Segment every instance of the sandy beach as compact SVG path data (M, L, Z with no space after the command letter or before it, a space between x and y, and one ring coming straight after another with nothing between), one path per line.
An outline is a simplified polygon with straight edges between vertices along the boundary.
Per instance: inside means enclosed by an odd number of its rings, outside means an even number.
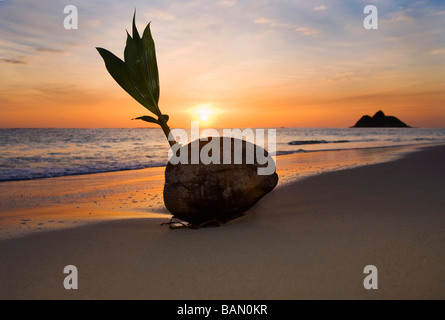
M278 159L281 184L240 218L218 228L172 230L159 224L169 221L170 216L162 203L163 168L44 179L0 183L0 262L0 299L296 299L445 299L445 218L445 146L433 146L409 153L401 159L351 168L360 154L340 161L324 159L317 164L317 153L305 156ZM62 271L67 264L76 266L79 273L78 290L66 290L62 284L66 275ZM363 285L364 267L372 264L378 268L378 290L366 290ZM373 163L373 158L391 160L391 152L369 151L367 163ZM306 178L298 179L302 163L313 163Z

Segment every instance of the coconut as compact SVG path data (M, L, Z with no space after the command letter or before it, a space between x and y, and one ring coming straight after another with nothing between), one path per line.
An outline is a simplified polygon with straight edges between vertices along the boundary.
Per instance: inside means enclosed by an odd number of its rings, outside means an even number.
M207 141L197 140L177 149L167 166L165 171L164 202L167 209L172 213L173 217L188 222L190 227L196 227L222 224L240 216L268 193L274 189L278 182L278 176L275 169L275 163L272 157L262 148L247 141L234 138L222 137L209 137ZM273 164L273 171L269 174L261 173L261 168L266 168Z

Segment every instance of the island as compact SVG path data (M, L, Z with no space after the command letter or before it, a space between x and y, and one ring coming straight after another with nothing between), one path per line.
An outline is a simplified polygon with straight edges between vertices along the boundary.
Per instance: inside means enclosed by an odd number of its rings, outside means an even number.
M386 116L382 111L378 111L373 117L366 115L362 116L361 119L357 121L353 128L362 128L379 127L384 128L382 127L390 128L394 127L407 128L411 128L409 126L397 118L393 116Z

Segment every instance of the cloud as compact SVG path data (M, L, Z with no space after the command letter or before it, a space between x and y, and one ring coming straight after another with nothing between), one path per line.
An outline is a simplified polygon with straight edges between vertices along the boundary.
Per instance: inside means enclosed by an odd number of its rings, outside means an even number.
M308 36L314 36L322 32L321 31L321 30L315 28L303 27L297 27L295 30L295 32Z
M440 10L442 11L437 11L432 15L438 16L445 15L445 10Z
M406 14L412 11L411 9L406 9L401 11L395 12L389 15L389 18L387 22L406 22L411 22L413 19L414 18Z
M27 63L25 61L16 59L0 58L0 62L12 64L18 64L27 65Z
M167 21L171 21L176 19L176 17L172 14L167 11L156 9L150 9L152 10L147 10L147 14L145 16L149 18L150 19L157 19Z
M327 8L327 6L323 5L319 5L321 6L314 7L313 10L315 11L319 11L326 10Z
M345 71L347 72L341 72L337 73L332 77L327 80L330 81L344 81L357 80L361 78L359 77L357 77L355 73L350 71Z
M37 47L34 49L38 52L53 53L65 53L65 51L59 49L55 49L44 47Z
M314 28L307 27L303 26L298 26L293 24L283 23L278 23L273 20L262 17L255 20L254 23L259 24L265 24L273 28L284 28L289 29L306 36L314 36L322 32L321 31L321 30Z
M437 49L433 50L430 52L428 53L431 55L438 55L445 54L445 49Z
M256 24L269 24L269 25L273 23L273 20L267 19L262 17L257 19L253 22Z
M85 23L90 27L96 27L100 26L102 22L100 21L102 20L96 19L90 19Z
M236 1L234 0L222 0L217 3L221 6L227 7L231 7L235 5L236 3Z

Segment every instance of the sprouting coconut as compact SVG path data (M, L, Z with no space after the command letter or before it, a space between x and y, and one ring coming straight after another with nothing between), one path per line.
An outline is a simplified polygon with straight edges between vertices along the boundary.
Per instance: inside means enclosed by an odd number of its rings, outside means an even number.
M264 166L264 162L258 162L257 155L268 157L268 162L273 161L266 151L255 144L252 149L250 142L238 141L241 148L240 162L224 165L223 156L224 139L235 145L235 138L222 138L218 141L220 148L211 152L219 151L221 159L218 163L204 164L201 159L197 162L189 161L174 163L170 160L165 170L164 202L167 209L173 214L173 218L178 218L186 223L181 224L193 228L208 226L216 226L229 221L241 215L277 185L278 177L275 171L271 174L265 175L258 175L258 168ZM127 38L123 61L108 50L101 48L96 48L104 60L107 69L116 82L137 101L152 113L156 117L145 115L135 119L157 124L162 128L175 157L186 149L187 160L190 160L193 142L185 146L181 146L172 138L171 131L168 125L169 116L161 112L158 104L160 93L159 78L155 50L155 45L152 37L149 23L146 27L141 38L136 27L134 13L132 36L127 33ZM198 143L197 151L201 153L202 149L215 138L209 138L208 141L194 141ZM255 150L253 162L246 158L246 149ZM233 160L235 150L232 146L231 151Z

